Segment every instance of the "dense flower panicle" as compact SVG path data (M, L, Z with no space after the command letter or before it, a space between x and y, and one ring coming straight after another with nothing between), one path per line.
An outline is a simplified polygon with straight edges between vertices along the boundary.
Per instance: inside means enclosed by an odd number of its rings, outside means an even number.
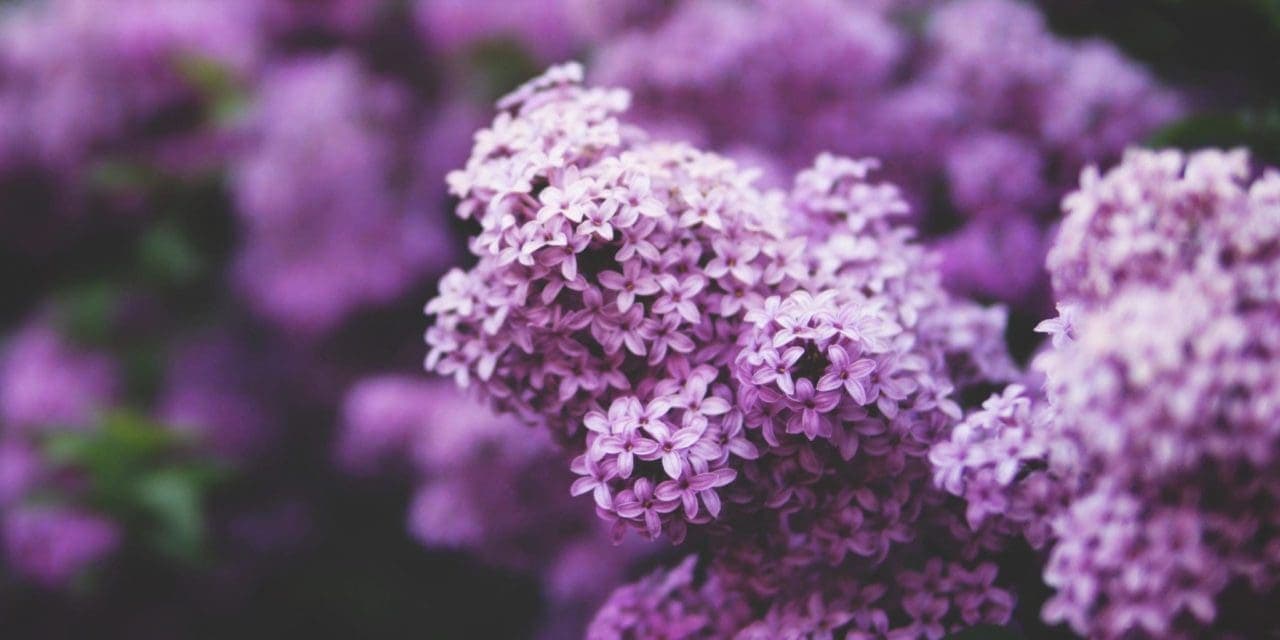
M649 638L729 638L751 615L745 603L725 591L712 576L701 582L696 575L697 557L689 556L670 569L660 569L633 583L615 590L593 619L585 636L590 640L615 640Z
M931 488L926 452L960 416L953 388L1011 379L1013 368L1002 348L1004 313L953 300L943 290L932 260L902 224L910 209L895 186L869 178L879 164L824 155L798 176L789 194L754 187L755 174L719 156L647 139L616 119L627 105L627 93L579 87L580 67L556 67L503 100L493 126L479 133L468 167L449 176L461 216L480 223L470 247L481 260L468 272L450 272L426 310L436 318L427 335L427 367L475 389L497 407L550 431L574 455L572 494L589 495L617 537L629 529L679 542L695 529L717 539L707 568L730 595L751 604L753 614L732 626L745 629L775 602L822 602L848 576L897 575L891 551L930 539L953 540L955 514L944 494ZM950 630L962 622L939 623L951 605L919 603L901 593L902 605ZM698 634L706 621L695 611L680 633ZM1009 615L1005 606L976 617L996 623ZM667 607L665 598L657 599L618 607Z
M1258 255L1264 261L1270 258L1266 251L1276 238L1276 221L1265 211L1276 204L1276 194L1280 189L1280 173L1271 170L1252 184L1246 182L1252 170L1246 151L1202 151L1187 156L1177 151L1133 151L1127 153L1122 163L1104 175L1094 168L1086 169L1081 178L1081 188L1064 201L1066 216L1047 262L1058 295L1063 303L1091 305L1104 302L1131 282L1166 286L1183 273L1201 268L1201 262L1222 263Z
M417 485L409 516L409 531L431 549L466 550L502 567L535 575L541 582L551 606L544 635L555 638L555 629L576 635L608 589L616 585L629 564L646 551L641 545L611 546L603 523L564 491L572 476L564 470L563 460L545 434L531 432L510 418L496 417L480 403L467 399L448 383L397 376L364 378L349 391L344 404L344 425L337 453L344 467L358 475L395 465L409 470Z
M469 273L453 272L442 283L442 295L427 306L438 320L428 333L428 365L466 384L474 379L498 406L550 427L566 440L584 439L575 492L592 492L599 507L657 536L670 521L704 522L719 513L717 487L732 480L731 460L758 455L741 437L742 422L761 394L750 390L747 404L739 403L724 372L734 361L739 380L766 389L766 403L813 403L781 431L831 436L823 414L833 411L836 387L851 398L848 410L880 400L879 412L897 416L899 402L921 388L919 407L948 406L949 384L924 379L937 361L912 352L914 338L896 336L945 299L933 277L914 278L924 255L908 246L909 233L891 221L907 209L893 187L865 180L874 165L825 157L797 180L792 224L803 234L829 237L805 260L806 235L787 235L786 199L751 187L751 175L726 160L681 146L643 142L611 116L626 105L626 94L576 87L577 68L564 66L535 81L507 102L519 110L500 114L491 129L481 132L468 170L450 175L462 216L478 218L482 231L471 243L482 262ZM787 307L771 295L836 281L861 290L844 296L846 310L795 308L796 318L760 321L816 298L802 291ZM825 331L804 365L816 370L796 388L790 371L804 351L797 343ZM827 370L809 360L835 357L848 371ZM785 326L801 331L794 344L770 333ZM825 329L799 327L815 315L831 319ZM742 340L759 346L735 355ZM830 304L834 294L817 296L818 304ZM837 324L847 337L832 341ZM885 355L878 363L863 352Z
M785 235L781 197L752 189L750 176L727 160L678 145L642 144L612 116L626 106L626 94L562 84L580 77L580 69L562 66L515 95L507 103L519 111L501 113L491 129L480 132L468 169L449 176L463 216L479 219L482 231L471 243L482 262L471 273L453 272L441 283L442 294L427 307L439 320L429 332L429 365L466 383L474 378L499 407L548 426L562 439L582 441L585 457L574 466L580 474L606 481L610 486L578 484L575 490L596 492L598 505L657 535L674 513L680 482L692 481L703 502L685 500L684 519L701 520L718 510L715 488L732 479L729 457L753 453L745 444L724 448L733 437L732 395L720 369L729 363L742 316L767 290L795 287L780 244Z
M450 255L442 222L432 219L437 210L414 207L407 193L396 187L397 168L407 161L398 143L403 133L414 128L402 88L367 74L354 57L334 53L330 57L297 60L267 71L262 82L262 92L250 134L257 142L233 167L234 191L247 236L236 266L238 283L262 314L311 335L331 328L357 307L391 300L418 277L445 263Z
M682 3L651 28L637 29L610 40L601 50L592 72L599 81L632 89L637 99L633 116L653 131L666 131L741 158L768 157L792 170L804 166L820 151L881 157L891 178L907 187L924 229L952 229L955 215L973 222L938 247L946 257L947 285L954 290L1027 305L1043 292L1042 260L1050 204L1066 190L1084 162L1106 160L1181 112L1178 100L1110 46L1094 41L1066 42L1051 34L1036 8L1008 0L966 0L914 3L762 0ZM941 207L923 198L939 191L951 196ZM993 247L1001 259L969 262ZM1016 234L992 219L1021 223Z
M1268 168L1257 180L1244 151L1196 153L1133 151L1112 171L1085 170L1080 189L1065 200L1067 216L1048 260L1059 298L1059 317L1040 324L1053 342L1034 362L1044 377L1044 396L1013 387L990 400L930 452L939 486L966 499L973 527L993 514L1007 533L1023 533L1034 544L1051 544L1044 580L1058 590L1042 612L1049 622L1067 621L1077 632L1094 637L1198 637L1214 620L1228 586L1241 585L1263 601L1274 596L1280 537L1276 452L1280 450L1280 358L1280 298L1274 284L1280 276L1280 209L1276 205L1280 175Z
M994 564L980 564L970 569L961 564L933 560L921 567L834 582L799 599L776 599L761 616L732 589L726 587L712 571L702 576L692 555L675 566L657 572L615 591L593 620L586 636L592 640L613 640L627 638L736 638L743 640L818 638L928 638L936 640L951 632L977 624L1006 620L1014 604L1011 594L992 585L997 572Z
M1013 384L983 403L981 410L972 412L951 433L950 440L938 443L930 451L929 458L934 467L934 482L938 486L966 501L965 522L975 531L985 527L1002 536L1023 535L1033 548L1042 549L1051 537L1052 517L1058 515L1069 496L1068 475L1049 472L1052 440L1052 416L1041 398L1035 405L1024 386Z

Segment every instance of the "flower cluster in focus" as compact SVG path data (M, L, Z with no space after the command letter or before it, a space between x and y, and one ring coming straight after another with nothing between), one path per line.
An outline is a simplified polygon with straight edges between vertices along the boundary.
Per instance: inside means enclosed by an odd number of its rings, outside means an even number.
M1048 260L1059 299L1059 316L1040 325L1054 339L1034 364L1045 378L1043 393L1012 387L990 400L932 452L938 483L968 501L972 526L991 516L1005 533L1022 534L1036 546L1050 545L1043 579L1057 591L1042 611L1047 621L1066 621L1076 632L1093 637L1197 637L1214 623L1238 624L1217 618L1228 592L1265 602L1274 597L1280 530L1275 514L1280 491L1275 455L1280 445L1280 416L1273 401L1280 389L1277 281L1280 271L1280 174L1269 168L1258 177L1245 152L1207 150L1188 155L1175 151L1130 151L1120 165L1104 174L1086 169L1079 190L1065 199L1066 218Z
M551 433L574 457L572 493L589 495L617 537L629 529L678 543L695 532L717 539L716 553L703 560L730 597L751 604L738 627L818 629L809 609L788 604L812 600L853 612L854 603L838 596L858 578L894 585L923 567L892 551L951 538L956 514L929 481L928 449L960 416L955 386L1010 380L1014 369L1002 350L1003 317L946 295L932 261L901 222L909 208L894 186L869 179L877 164L822 155L788 194L754 187L755 174L726 159L681 145L654 142L618 121L629 100L626 92L581 87L579 66L554 67L504 100L493 126L479 133L467 168L449 175L460 215L480 223L470 248L481 260L469 271L452 271L426 309L436 320L427 333L428 367L480 392L493 405ZM967 591L893 589L872 615L842 617L835 627L946 630L1007 619L1012 598L993 584L995 565L977 565L978 546L960 543L951 566L926 569L984 576L969 608Z

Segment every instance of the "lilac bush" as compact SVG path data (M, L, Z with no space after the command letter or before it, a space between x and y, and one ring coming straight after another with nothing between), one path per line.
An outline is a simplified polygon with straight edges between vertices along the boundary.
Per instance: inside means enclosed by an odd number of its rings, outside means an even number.
M1040 325L1054 340L1034 361L1044 378L1043 391L1014 386L989 400L931 452L938 484L967 501L971 527L991 527L1048 550L1043 580L1057 591L1042 610L1047 622L1063 621L1087 637L1198 637L1209 628L1233 629L1242 622L1218 617L1226 599L1252 593L1260 603L1274 597L1280 521L1275 516L1280 487L1274 457L1280 437L1274 400L1278 390L1276 319L1280 174L1270 168L1258 175L1245 152L1207 150L1188 155L1175 151L1132 151L1111 171L1085 170L1079 189L1064 200L1066 217L1047 261L1059 300L1059 316ZM1247 626L1237 631L1247 638L1259 631Z
M655 142L618 120L630 97L622 90L580 87L580 66L556 66L503 100L493 126L480 132L467 167L448 176L461 216L480 223L470 246L480 261L469 271L453 270L426 309L436 320L427 333L428 367L480 392L493 406L549 431L574 456L572 493L589 495L617 539L631 529L648 538L711 537L715 552L702 560L724 588L750 605L732 628L801 632L827 625L873 631L886 625L934 636L972 623L1007 621L1012 597L992 584L994 565L976 564L977 548L954 540L950 500L931 486L926 452L962 414L952 395L956 385L1008 379L1013 370L1000 345L1004 318L947 296L928 254L912 242L910 229L898 222L909 210L895 186L869 178L877 163L823 155L787 194L754 188L755 172L683 144ZM902 585L870 614L854 616L859 601L842 596L858 581ZM955 575L979 570L978 592L913 586L916 569ZM949 539L956 555L946 567L918 568L904 548ZM811 601L833 608L832 621L803 603ZM661 597L640 606L665 606Z
M9 304L0 315L0 615L18 636L187 634L242 635L241 627L387 636L425 627L438 636L534 633L541 637L935 638L1001 624L1030 637L1059 631L1093 637L1265 636L1277 569L1275 262L1280 179L1239 152L1121 152L1202 102L1230 105L1239 83L1211 86L1154 59L1140 37L1218 30L1217 23L1149 24L1111 45L1062 20L1061 3L1006 0L14 0L0 5L0 285ZM1009 358L1027 352L1023 321L1048 314L1050 281L1059 309L1029 372ZM414 378L420 300L428 298L428 379ZM490 103L546 65L575 57L503 98L490 124ZM471 616L474 602L501 602L501 616ZM1152 60L1160 81L1129 55Z

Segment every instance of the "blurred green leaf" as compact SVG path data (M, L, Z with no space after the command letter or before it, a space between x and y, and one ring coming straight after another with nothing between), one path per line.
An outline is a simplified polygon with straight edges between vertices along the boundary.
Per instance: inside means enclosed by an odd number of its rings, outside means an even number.
M1175 147L1185 149L1212 147L1230 148L1240 146L1248 147L1258 159L1271 164L1280 164L1280 108L1256 110L1243 110L1233 113L1199 114L1186 118L1164 128L1149 138L1148 145L1155 147Z
M123 159L113 159L109 158L97 162L90 168L89 181L92 186L98 189L116 192L145 190L151 187L158 181L159 177L154 169L145 164Z
M206 490L217 475L205 469L197 468L170 467L143 474L133 486L134 498L150 524L147 537L155 549L165 555L187 561L198 560L203 550L206 533L203 500Z
M196 247L186 235L175 225L162 223L148 230L140 240L138 255L139 265L145 277L152 281L171 286L180 286L188 284L202 276L207 266Z
M125 386L128 396L136 401L149 403L160 390L165 373L164 351L160 345L149 341L130 345L119 357L123 361Z
M160 456L176 444L177 438L171 431L143 416L132 411L118 410L103 415L97 428L80 431L64 431L53 434L45 441L45 451L49 460L56 464L71 466L86 471L94 480L98 492L114 495L122 493L116 486L149 461Z
M486 103L490 103L513 90L542 71L542 67L530 54L520 42L506 37L483 41L472 49L468 57L468 62L471 68L471 78L477 83L476 90L479 94L478 98Z
M89 480L89 504L124 523L151 549L168 557L191 562L200 560L206 537L206 524L203 508L210 491L227 477L227 470L212 462L193 458L186 439L165 426L135 412L120 410L104 415L96 429L55 433L44 441L45 456L54 465L79 472Z
M232 70L215 60L204 56L194 55L184 55L178 57L175 64L179 75L194 89L198 92L208 105L208 114L212 122L219 125L230 125L241 119L247 110L249 97L239 78Z
M214 59L198 55L182 55L177 58L176 65L179 76L191 86L205 96L214 98L237 91L237 80L232 71Z
M106 342L121 300L121 291L112 283L105 280L97 280L79 284L66 290L59 295L55 303L55 317L65 334L74 341L84 344L98 345Z

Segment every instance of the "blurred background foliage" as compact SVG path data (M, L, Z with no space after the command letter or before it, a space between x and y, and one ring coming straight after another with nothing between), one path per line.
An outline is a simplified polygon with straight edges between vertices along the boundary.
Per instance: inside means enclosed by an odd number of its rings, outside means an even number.
M1203 108L1157 133L1147 142L1153 146L1174 146L1185 149L1209 146L1248 146L1259 160L1272 164L1280 163L1280 0L1135 0L1123 2L1047 0L1042 3L1053 29L1066 36L1100 36L1111 40L1133 57L1142 61L1171 84L1188 88Z

